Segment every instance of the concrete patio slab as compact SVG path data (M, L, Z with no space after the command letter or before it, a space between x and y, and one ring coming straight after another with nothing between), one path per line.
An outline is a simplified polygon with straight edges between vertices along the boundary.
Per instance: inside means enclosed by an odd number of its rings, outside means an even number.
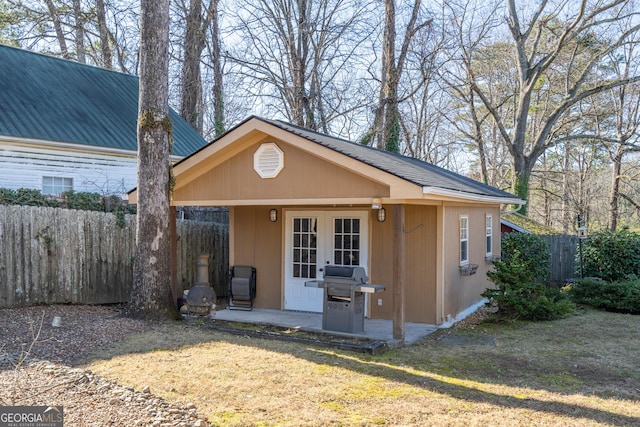
M393 326L391 321L378 319L364 319L364 333L354 334L332 331L322 329L322 314L305 312L275 310L255 308L251 311L233 310L225 309L212 312L211 319L257 324L265 324L298 329L320 333L325 333L335 335L343 335L349 337L359 337L382 341L393 344ZM413 323L405 323L405 344L412 344L432 333L439 329L437 325Z

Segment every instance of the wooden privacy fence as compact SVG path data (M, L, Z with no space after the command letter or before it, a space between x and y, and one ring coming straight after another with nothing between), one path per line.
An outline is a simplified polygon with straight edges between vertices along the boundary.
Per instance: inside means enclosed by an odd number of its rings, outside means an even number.
M133 263L135 252L135 216L127 215L119 222L115 214L107 213L38 207L0 206L0 307L11 307L28 305L61 303L90 304L118 303L128 301L132 284ZM190 288L196 278L196 256L202 253L209 253L210 281L218 295L225 295L228 266L228 229L227 225L182 220L177 222L177 269L178 285L180 289Z
M567 279L576 278L579 273L576 261L578 242L578 237L574 235L543 235L549 244L550 254L550 276L549 280L552 285L561 285L566 283Z

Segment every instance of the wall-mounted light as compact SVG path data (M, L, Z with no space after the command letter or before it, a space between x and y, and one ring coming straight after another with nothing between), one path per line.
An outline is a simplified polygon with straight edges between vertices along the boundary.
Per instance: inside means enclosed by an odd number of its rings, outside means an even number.
M378 208L377 217L378 222L384 222L386 219L386 211L384 207L381 207L379 210Z
M269 217L271 222L276 222L277 220L277 211L276 209L272 209L271 208Z

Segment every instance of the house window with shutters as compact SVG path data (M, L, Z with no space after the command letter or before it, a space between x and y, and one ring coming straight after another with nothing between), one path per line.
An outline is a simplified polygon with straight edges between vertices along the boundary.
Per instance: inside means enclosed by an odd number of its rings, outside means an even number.
M64 192L73 190L73 178L65 177L50 177L46 176L42 178L42 194L47 195L55 195L57 196Z

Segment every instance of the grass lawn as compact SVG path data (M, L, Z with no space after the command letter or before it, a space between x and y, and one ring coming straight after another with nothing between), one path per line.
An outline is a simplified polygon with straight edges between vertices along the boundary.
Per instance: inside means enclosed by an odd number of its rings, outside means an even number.
M439 331L414 345L374 355L361 354L318 346L224 333L179 322L162 324L151 331L135 335L92 354L85 366L101 374L138 390L148 385L154 394L178 403L193 402L212 424L226 426L360 426L378 425L401 426L584 426L596 425L640 426L640 316L636 316L588 310L562 320L538 323L483 323Z

